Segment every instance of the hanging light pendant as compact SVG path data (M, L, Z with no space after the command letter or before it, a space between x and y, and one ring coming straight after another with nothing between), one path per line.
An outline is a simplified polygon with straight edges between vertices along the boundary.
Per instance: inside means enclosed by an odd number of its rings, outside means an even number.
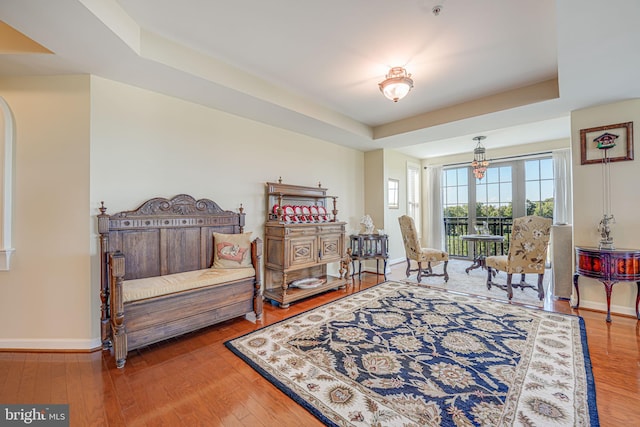
M481 141L485 139L485 136L477 136L472 139L478 142L474 150L474 159L471 164L473 171L474 175L476 179L481 180L484 176L488 166L489 166L489 161L487 161L485 156L486 152L485 148L482 144Z
M389 99L395 102L405 97L413 87L413 81L410 77L412 76L402 67L392 67L386 77L386 79L379 84L380 91Z

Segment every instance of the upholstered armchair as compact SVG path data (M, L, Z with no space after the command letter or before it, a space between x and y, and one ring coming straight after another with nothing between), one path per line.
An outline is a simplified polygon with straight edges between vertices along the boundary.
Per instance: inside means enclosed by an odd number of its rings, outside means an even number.
M449 256L447 252L441 250L429 248L422 248L419 241L417 232L413 218L404 214L399 218L400 227L406 254L407 262L406 276L409 277L411 273L417 271L417 281L419 284L423 277L436 276L444 276L445 283L449 279L447 268ZM444 262L444 270L442 274L433 273L432 262ZM417 269L411 269L411 260L417 261ZM423 268L423 263L426 263L426 268Z
M506 291L510 301L513 295L513 288L529 288L536 289L536 287L525 282L525 274L538 274L537 284L538 298L543 301L544 296L543 281L545 269L546 257L550 234L552 219L536 216L525 216L513 220L512 232L507 255L497 256L490 256L486 258L487 276L487 288L491 289L492 285ZM507 272L506 284L500 284L493 282L497 270ZM520 283L512 284L512 274L521 274Z

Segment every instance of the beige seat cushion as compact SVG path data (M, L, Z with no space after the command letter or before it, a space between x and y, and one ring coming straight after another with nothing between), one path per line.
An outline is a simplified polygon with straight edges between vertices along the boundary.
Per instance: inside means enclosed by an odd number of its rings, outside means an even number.
M123 282L123 303L136 301L202 287L207 286L220 284L251 277L255 275L255 271L253 267L243 268L224 269L212 268L192 271L174 274L140 279L128 280Z
M418 261L434 262L443 261L448 261L449 257L448 253L437 249L425 248L421 248L419 255L417 258Z
M486 266L494 269L502 271L506 271L507 269L507 265L508 257L505 255L501 256L492 256L485 258Z

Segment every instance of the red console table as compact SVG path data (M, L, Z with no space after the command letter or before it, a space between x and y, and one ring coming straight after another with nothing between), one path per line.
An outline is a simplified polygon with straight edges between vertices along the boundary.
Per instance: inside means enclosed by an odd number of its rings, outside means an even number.
M593 247L575 247L576 271L573 280L577 298L577 302L574 308L578 307L580 301L578 283L578 279L580 275L587 277L594 278L602 282L605 288L607 303L607 316L606 321L611 323L610 308L610 302L612 289L613 285L621 281L636 282L637 287L636 306L636 316L640 321L640 313L638 309L640 298L640 250L634 249L600 249Z

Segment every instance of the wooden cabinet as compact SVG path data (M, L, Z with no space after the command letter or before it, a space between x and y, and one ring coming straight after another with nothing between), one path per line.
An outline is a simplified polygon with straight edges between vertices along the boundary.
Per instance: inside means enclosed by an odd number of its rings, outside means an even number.
M278 303L281 308L287 308L290 303L331 289L344 288L346 284L341 268L339 277L327 275L327 263L342 262L345 256L345 223L337 220L336 197L327 196L325 188L297 186L278 183L267 183L267 219L265 226L264 258L265 264L265 298ZM295 210L302 207L310 214L303 219L295 215ZM333 199L332 211L327 210L327 199ZM293 215L286 214L291 208L295 208Z

